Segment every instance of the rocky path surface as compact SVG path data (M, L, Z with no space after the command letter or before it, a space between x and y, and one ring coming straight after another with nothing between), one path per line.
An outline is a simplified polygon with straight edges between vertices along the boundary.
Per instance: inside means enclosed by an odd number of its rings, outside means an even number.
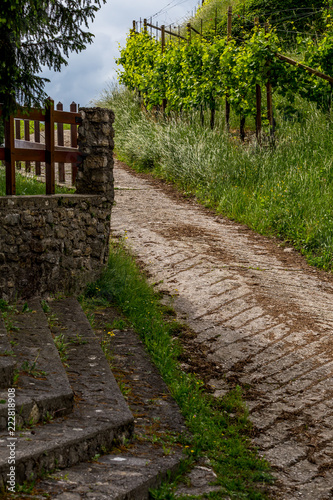
M254 441L260 451L271 463L278 481L277 498L289 499L326 500L333 498L333 282L332 276L308 266L302 257L291 249L279 246L278 242L255 234L247 228L216 215L188 200L184 200L169 186L142 175L135 174L119 162L115 164L116 203L112 216L112 231L117 236L125 236L132 250L148 270L152 280L161 289L174 296L174 306L180 318L188 324L197 335L193 341L212 364L214 376L210 382L217 396L222 395L235 381L246 388L245 394L256 433Z

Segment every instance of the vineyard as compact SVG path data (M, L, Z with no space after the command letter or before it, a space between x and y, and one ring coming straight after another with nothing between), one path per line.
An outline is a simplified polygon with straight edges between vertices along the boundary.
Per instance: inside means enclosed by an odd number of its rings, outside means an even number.
M226 101L226 125L229 125L228 109L230 105L241 120L241 137L244 138L244 124L247 117L255 120L257 125L257 136L261 131L261 125L273 127L271 92L286 96L293 102L296 93L306 99L314 102L325 111L330 110L333 79L333 36L331 16L328 10L325 16L325 33L320 39L295 36L296 52L301 53L304 58L300 61L294 61L281 53L283 44L275 28L266 23L264 27L260 26L259 18L253 19L253 28L249 30L244 28L240 38L231 36L232 11L229 6L227 36L212 35L211 30L207 35L187 24L186 37L161 27L161 41L149 33L147 27L151 26L146 20L138 33L135 28L135 24L128 37L126 47L121 50L121 55L117 62L122 68L119 72L120 81L128 88L139 92L148 111L161 106L166 113L195 109L209 109L211 113L210 126L214 127L216 110ZM266 89L267 105L262 107L262 88ZM171 36L166 42L165 31Z
M223 4L226 8L220 20L208 15L204 23L195 18L177 30L171 27L154 29L152 21L134 24L118 60L121 85L109 86L96 103L111 108L115 111L115 146L118 158L140 171L146 171L176 184L186 196L193 196L199 202L225 216L246 224L259 233L277 237L301 251L310 263L328 270L333 270L333 155L331 98L333 69L333 34L330 9L317 9L315 26L305 24L303 10L292 17L289 25L277 25L264 26L265 16L258 13L241 29L238 3L234 2L232 16L227 16L228 4L222 0L204 0L208 7ZM273 2L251 0L252 4ZM284 9L289 0L281 0Z

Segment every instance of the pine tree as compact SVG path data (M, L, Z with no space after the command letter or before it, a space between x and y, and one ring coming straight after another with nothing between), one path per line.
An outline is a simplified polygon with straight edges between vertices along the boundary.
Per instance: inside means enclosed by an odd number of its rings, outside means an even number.
M88 27L88 22L93 20L96 12L106 0L1 0L0 5L0 101L3 105L3 111L6 116L15 110L17 103L28 106L39 106L46 97L44 90L46 79L38 76L44 66L59 72L62 66L67 64L67 59L71 51L79 52L86 48L87 44L91 43L94 35L84 29Z

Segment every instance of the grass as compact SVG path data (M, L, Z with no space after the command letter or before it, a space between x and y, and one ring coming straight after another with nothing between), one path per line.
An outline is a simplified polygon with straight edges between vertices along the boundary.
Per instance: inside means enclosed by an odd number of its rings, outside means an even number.
M151 357L168 385L184 416L188 427L193 436L184 443L184 448L189 464L202 456L208 457L217 475L217 482L224 494L229 495L233 498L240 498L257 500L267 498L264 486L271 481L268 464L260 458L250 442L251 426L243 400L241 388L237 387L221 399L216 399L204 391L204 383L195 375L181 371L178 359L182 352L181 343L174 338L172 324L165 318L159 298L141 275L133 260L121 245L113 244L108 267L98 282L88 287L83 303L92 302L96 305L116 305L140 335ZM155 499L174 499L174 484L165 484L162 489L153 493ZM221 496L211 496L208 498L221 498Z
M333 264L333 148L332 134L333 122L331 117L317 109L316 105L297 97L292 105L284 98L275 95L276 139L272 146L268 142L259 147L253 139L244 144L240 142L237 131L239 124L237 117L232 116L230 136L224 132L223 109L217 113L217 123L214 131L201 126L199 114L195 112L157 120L141 111L138 101L131 92L117 88L110 88L105 91L98 104L112 107L116 115L116 149L118 156L139 171L148 171L155 175L173 182L186 194L193 196L201 203L230 218L246 224L259 233L278 237L288 242L305 255L309 263L327 270L332 270Z
M46 191L45 183L33 178L26 177L22 175L16 170L16 195L44 195ZM1 161L0 164L0 196L6 196L6 189L5 168L1 166ZM71 189L64 187L56 185L55 190L55 194L73 194L75 191L75 189Z

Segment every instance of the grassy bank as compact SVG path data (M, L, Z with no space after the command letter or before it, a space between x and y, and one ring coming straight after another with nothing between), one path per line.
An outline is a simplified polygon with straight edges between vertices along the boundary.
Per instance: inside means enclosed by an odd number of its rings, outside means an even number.
M45 183L41 182L34 178L26 177L18 172L16 172L16 195L44 195L46 191ZM6 196L6 187L5 168L0 166L0 196ZM55 194L69 194L74 193L74 189L71 189L64 187L56 185L55 190Z
M126 317L140 335L147 349L169 387L185 418L188 427L194 436L183 444L190 463L201 456L208 458L217 475L217 483L229 498L266 499L265 486L271 481L268 464L258 456L250 441L251 427L242 398L241 389L237 387L220 400L205 392L203 383L197 376L181 370L178 358L182 351L181 333L177 339L175 323L165 314L158 297L142 276L134 261L121 245L115 245L112 249L108 267L101 279L89 287L82 304L86 308L88 304L90 310L99 305L115 305L120 308ZM156 499L174 499L172 485L165 485L160 491L153 493ZM212 493L208 498L221 499L221 493Z
M317 109L315 105L297 98L293 107L282 98L275 98L276 134L275 146L258 147L253 140L241 145L237 135L238 122L233 116L231 129L235 131L231 136L224 134L223 112L217 113L217 124L214 131L201 127L199 114L194 113L159 121L155 121L141 111L138 102L130 92L111 88L101 97L100 104L112 107L116 114L116 149L119 157L138 170L148 170L159 176L174 182L186 193L193 195L202 203L233 219L243 222L261 234L277 236L290 242L307 257L309 263L331 271L333 263L333 212L332 207L333 185L333 143L332 139L333 123L329 117Z

